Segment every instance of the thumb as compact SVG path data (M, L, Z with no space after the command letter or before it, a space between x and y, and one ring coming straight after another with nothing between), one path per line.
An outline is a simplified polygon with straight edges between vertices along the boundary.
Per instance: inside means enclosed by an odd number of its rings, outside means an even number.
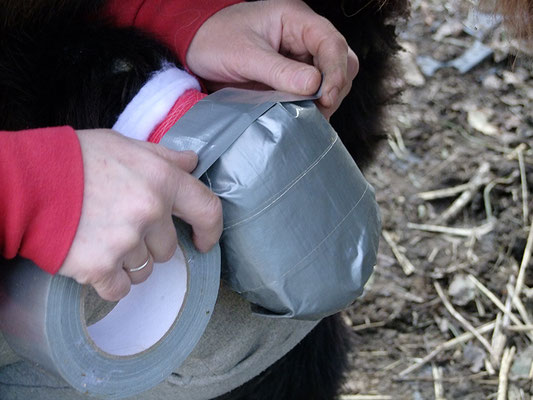
M168 150L168 154L167 159L181 169L189 173L191 173L196 167L198 163L198 158L197 154L193 151L189 150L183 151L178 151L180 152L169 150L165 148L165 150Z
M196 167L198 163L198 158L197 154L193 151L189 150L181 151L177 151L171 150L158 144L148 143L143 144L150 146L153 151L160 156L179 168L189 173L193 171Z
M245 78L255 81L263 82L274 89L303 95L310 95L315 93L319 88L321 81L321 75L318 69L305 63L285 57L272 49L257 49L256 57L249 57L248 74Z

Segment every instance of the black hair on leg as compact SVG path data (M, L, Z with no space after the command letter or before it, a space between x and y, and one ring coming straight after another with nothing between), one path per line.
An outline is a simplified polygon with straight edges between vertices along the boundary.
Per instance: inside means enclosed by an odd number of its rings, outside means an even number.
M319 14L329 19L346 39L349 45L358 57L360 65L359 73L353 82L352 89L330 121L350 153L361 169L367 166L374 156L380 141L385 138L386 107L394 97L395 93L390 84L390 79L397 75L394 58L399 49L394 23L408 15L408 0L304 0L307 4Z
M85 23L88 17L94 17L105 2L107 0L2 0L0 10L0 33L14 29L24 29L38 25L42 26L46 25L61 24L67 22Z
M231 392L215 399L218 400L334 400L340 390L348 364L348 354L350 338L350 332L341 319L339 313L324 319L291 351L255 378Z
M94 22L83 24L64 23L12 29L4 33L0 45L0 130L17 130L49 126L70 125L77 129L100 128L110 128L118 116L153 73L161 68L163 62L177 63L167 48L133 28L114 28L104 22Z

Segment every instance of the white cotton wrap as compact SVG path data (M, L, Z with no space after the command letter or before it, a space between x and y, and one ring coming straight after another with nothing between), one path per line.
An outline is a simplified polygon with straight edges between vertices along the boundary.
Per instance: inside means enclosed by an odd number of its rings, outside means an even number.
M187 72L170 65L166 65L159 71L153 74L132 100L126 107L113 126L112 129L127 137L139 140L146 141L151 133L165 118L179 97L183 95L187 90L192 89L200 90L200 86L197 80Z

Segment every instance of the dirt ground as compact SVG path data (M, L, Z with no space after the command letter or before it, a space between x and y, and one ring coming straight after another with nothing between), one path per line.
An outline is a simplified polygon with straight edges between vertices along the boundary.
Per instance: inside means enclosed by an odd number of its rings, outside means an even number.
M365 295L344 317L352 328L355 345L351 360L353 367L344 389L343 400L372 399L493 399L532 400L533 394L533 263L528 261L532 251L533 181L533 61L523 55L528 50L509 37L501 25L485 30L477 19L470 25L468 17L472 4L467 1L414 0L411 18L400 31L405 50L400 58L404 68L404 80L392 83L403 90L403 95L391 109L389 140L384 146L376 164L366 173L375 188L382 212L383 234L376 271ZM492 53L468 72L462 73L456 68L443 67L431 76L422 75L422 55L440 61L453 60L474 44L476 38L464 30L465 26L472 26Z

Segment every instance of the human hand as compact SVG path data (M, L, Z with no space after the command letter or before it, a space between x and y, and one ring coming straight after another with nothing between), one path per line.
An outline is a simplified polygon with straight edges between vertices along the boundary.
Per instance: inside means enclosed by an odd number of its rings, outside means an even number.
M351 88L351 84L358 71L358 59L343 37L328 20L318 15L300 0L270 0L236 4L225 8L211 16L199 29L192 41L185 60L191 71L205 80L209 89L213 90L229 84L243 84L248 87L254 82L266 85L275 89L303 95L313 95L319 88L323 74L322 96L318 101L318 105L323 114L329 118L338 107Z
M218 240L222 231L222 211L220 201L206 186L189 174L197 165L197 155L192 152L175 152L154 144L126 138L113 131L102 129L77 131L83 156L84 176L84 194L80 222L72 245L59 273L74 279L79 283L92 285L103 299L117 301L129 292L131 284L141 283L150 275L154 262L163 262L169 260L177 248L177 236L172 220L172 214L192 225L194 245L201 251L208 251ZM148 259L148 265L140 271L128 271L144 264Z

